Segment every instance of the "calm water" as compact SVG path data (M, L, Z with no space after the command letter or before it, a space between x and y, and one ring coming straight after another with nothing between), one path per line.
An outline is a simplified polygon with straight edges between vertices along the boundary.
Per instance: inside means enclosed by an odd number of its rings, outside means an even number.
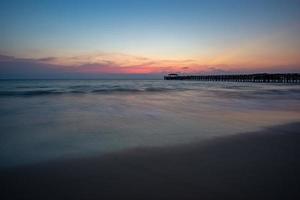
M174 145L199 141L215 137L258 130L268 126L293 122L300 120L300 85L293 85L242 83L208 82L146 80L27 80L25 81L0 81L0 167L16 166L51 160L102 154L138 147Z

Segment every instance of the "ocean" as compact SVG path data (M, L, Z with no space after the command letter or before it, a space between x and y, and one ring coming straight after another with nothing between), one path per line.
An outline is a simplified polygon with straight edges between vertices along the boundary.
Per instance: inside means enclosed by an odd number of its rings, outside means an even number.
M282 84L227 82L175 81L153 80L0 80L0 168L23 166L55 160L85 157L148 147L162 147L188 144L236 134L242 134L261 130L265 128L300 121L300 85Z

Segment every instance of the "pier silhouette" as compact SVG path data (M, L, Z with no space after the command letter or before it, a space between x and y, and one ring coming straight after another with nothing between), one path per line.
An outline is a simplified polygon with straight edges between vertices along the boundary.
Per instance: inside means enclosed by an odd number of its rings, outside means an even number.
M258 74L248 74L216 75L187 75L169 74L166 76L164 76L164 80L188 80L207 81L213 81L234 82L250 82L271 83L300 83L300 73L278 73L274 74L264 73L260 73Z

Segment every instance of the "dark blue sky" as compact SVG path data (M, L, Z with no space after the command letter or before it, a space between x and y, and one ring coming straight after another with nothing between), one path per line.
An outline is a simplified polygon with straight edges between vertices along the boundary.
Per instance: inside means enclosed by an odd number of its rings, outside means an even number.
M0 12L0 45L0 54L24 58L60 57L62 61L67 57L108 53L124 54L149 58L159 61L164 60L194 60L199 65L228 65L232 66L243 65L250 67L289 65L297 65L300 48L299 40L300 30L300 1L287 0L283 1L269 0L226 0L222 1L178 0L109 0L105 1L87 0L44 0L10 1L1 1ZM275 56L277 64L271 62ZM116 57L112 59L120 59Z

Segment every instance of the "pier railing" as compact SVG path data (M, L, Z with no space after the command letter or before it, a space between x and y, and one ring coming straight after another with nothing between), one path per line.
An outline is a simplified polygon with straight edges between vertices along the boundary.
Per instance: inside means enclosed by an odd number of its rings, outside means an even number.
M173 75L164 76L164 80L189 80L208 81L218 81L239 82L254 82L269 83L267 82L276 83L300 83L300 73L296 73L276 74L269 74L263 73L265 74L253 74L233 75L182 75L177 75L171 74Z

